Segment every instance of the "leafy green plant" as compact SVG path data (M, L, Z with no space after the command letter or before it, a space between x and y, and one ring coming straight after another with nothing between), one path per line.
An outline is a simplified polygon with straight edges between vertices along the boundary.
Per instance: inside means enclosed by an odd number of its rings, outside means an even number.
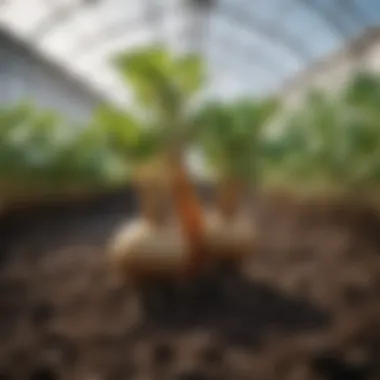
M264 127L271 119L274 115L278 108L278 102L274 99L269 99L259 102L250 101L244 99L228 104L216 103L207 105L199 114L197 121L199 128L199 139L203 154L208 164L223 178L229 178L235 180L249 182L253 180L257 180L262 152L260 148L262 135Z
M192 55L176 56L159 45L120 55L115 59L115 63L126 82L131 85L144 123L158 131L157 137L159 142L158 156L164 155L170 177L170 190L175 211L188 239L191 254L189 260L190 271L198 269L199 263L204 260L200 256L203 251L201 247L203 243L203 214L199 200L184 161L184 152L193 136L195 128L191 114L191 108L196 95L204 83L204 72L203 63L200 57ZM146 200L145 205L149 205L150 201Z
M380 140L379 126L380 116L377 106L380 92L380 82L377 76L361 73L355 77L338 93L329 93L315 90L310 93L301 106L290 114L277 136L265 136L262 146L266 164L266 177L275 176L282 177L283 182L293 182L294 186L312 188L325 187L339 189L346 191L368 190L378 186L380 156L379 152Z
M96 111L89 125L69 125L55 113L48 110L39 110L33 103L23 102L13 107L3 107L0 112L0 181L4 184L31 184L38 188L61 189L66 186L98 186L115 183L127 178L136 163L147 161L164 150L174 138L173 132L185 128L187 102L191 96L201 85L201 60L194 56L173 57L164 48L149 48L144 50L123 54L115 60L116 65L123 77L132 85L140 107L144 110L144 114L117 109L107 104Z
M205 73L202 59L197 55L190 54L182 56L175 56L162 46L156 46L121 54L114 61L116 66L128 85L132 85L133 92L138 106L143 112L148 122L160 128L168 144L175 144L186 141L192 127L189 115L189 109L194 98L204 85Z
M82 126L68 125L59 115L49 110L39 110L32 104L22 103L16 106L4 108L0 111L0 181L3 191L11 191L24 192L28 197L28 191L32 188L38 191L60 190L73 187L90 187L94 184L101 185L113 183L122 179L122 171L120 161L114 151L105 145L96 130Z

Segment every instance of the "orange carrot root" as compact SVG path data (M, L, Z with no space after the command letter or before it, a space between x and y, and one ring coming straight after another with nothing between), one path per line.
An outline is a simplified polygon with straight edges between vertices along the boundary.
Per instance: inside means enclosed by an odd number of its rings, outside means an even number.
M204 231L203 216L203 211L200 202L193 184L192 184L184 164L177 156L176 159L171 159L170 164L170 168L172 172L172 195L175 208L178 214L179 220L189 242L191 255L189 259L189 264L187 269L189 275L196 275L201 269L204 262L204 248L203 235Z

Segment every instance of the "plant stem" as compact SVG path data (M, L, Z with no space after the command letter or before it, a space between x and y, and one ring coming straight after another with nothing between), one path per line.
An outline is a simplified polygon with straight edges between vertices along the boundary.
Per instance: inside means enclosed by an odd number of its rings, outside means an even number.
M188 240L190 247L190 253L188 267L189 275L196 275L201 268L205 260L203 234L204 230L203 211L194 186L191 182L181 154L171 154L169 158L169 166L171 173L171 191L173 199L174 207L176 211L182 228Z
M137 190L140 202L141 210L141 214L143 219L153 224L158 224L160 219L159 200L158 201L159 195L157 194L157 190L153 190L153 186L148 183L137 183Z
M217 197L217 205L220 211L225 218L230 218L235 216L237 212L239 207L240 199L243 190L243 186L241 182L233 179L226 179L219 185L219 189Z
M164 219L166 210L164 202L162 202L164 198L164 187L165 180L162 171L162 167L159 160L136 166L135 183L140 202L142 218L147 221L153 224L158 225Z

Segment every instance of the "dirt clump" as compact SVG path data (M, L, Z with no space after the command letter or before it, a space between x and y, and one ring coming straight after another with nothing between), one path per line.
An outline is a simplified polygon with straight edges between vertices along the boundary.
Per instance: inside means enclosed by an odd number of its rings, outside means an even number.
M172 292L171 297L156 299L154 308L141 308L142 294L116 285L107 269L103 244L118 221L122 220L127 212L136 212L132 201L121 208L121 194L115 194L84 204L59 204L30 207L3 215L0 224L1 271L0 278L0 379L83 379L116 380L121 379L210 380L245 379L380 379L380 215L372 207L361 204L325 201L304 202L265 197L261 199L256 211L260 227L260 245L245 264L239 277L215 277L200 281L188 289ZM147 297L151 300L160 294L154 292Z

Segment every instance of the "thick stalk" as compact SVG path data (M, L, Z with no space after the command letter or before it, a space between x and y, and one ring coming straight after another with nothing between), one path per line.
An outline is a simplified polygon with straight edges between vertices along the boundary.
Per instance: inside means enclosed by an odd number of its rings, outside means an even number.
M196 275L201 268L205 260L204 245L204 225L202 208L194 186L191 181L182 158L180 154L170 156L169 165L171 173L171 191L173 199L173 204L186 237L190 246L190 253L188 267L189 275Z
M149 183L137 183L136 189L138 193L139 201L141 208L141 215L144 220L153 224L158 224L160 215L158 204L158 194L153 191Z
M151 162L136 166L134 177L135 177L135 185L141 208L141 214L143 219L153 224L158 224L163 221L165 215L164 192L165 186L164 171L165 169L160 160L157 159Z
M228 218L233 218L237 214L241 200L243 189L243 185L238 181L231 179L224 179L218 187L217 202L217 206L223 217Z

